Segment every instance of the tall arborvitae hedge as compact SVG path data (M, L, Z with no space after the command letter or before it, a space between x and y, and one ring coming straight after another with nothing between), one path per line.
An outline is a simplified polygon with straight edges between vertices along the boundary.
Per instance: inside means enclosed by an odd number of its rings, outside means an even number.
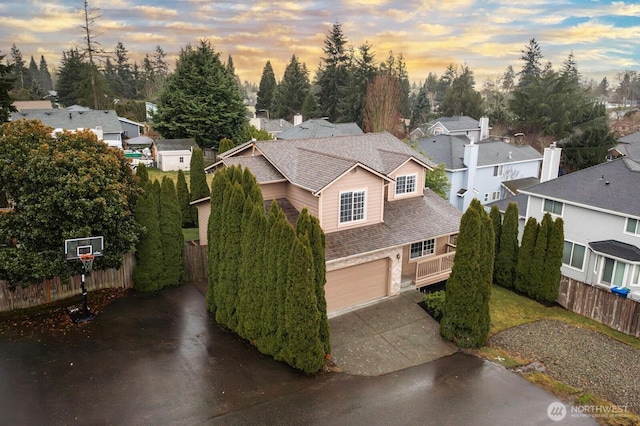
M162 266L163 260L159 218L153 192L138 197L136 208L136 219L142 230L141 236L136 246L136 264L133 274L134 285L136 290L148 292L158 290L163 271Z
M282 352L284 360L294 367L308 373L312 373L321 369L324 363L324 348L320 338L319 326L320 320L315 293L315 274L312 267L313 261L310 245L306 233L301 239L294 236L293 243L288 246L288 266L285 299L285 345Z
M178 173L176 187L177 195L181 213L182 221L181 227L186 228L193 227L195 226L194 219L192 212L194 206L190 206L190 195L186 181L186 179L183 171L179 169Z
M480 253L482 249L483 233L483 228L481 216L475 208L468 208L461 218L460 228L457 243L457 247L451 274L446 284L445 295L445 303L443 315L440 325L440 334L447 340L454 341L459 347L472 347L476 346L481 333L479 318L480 304L484 296L478 288L478 284L481 280L480 273Z
M208 285L206 295L206 302L207 308L215 317L216 309L214 288L219 280L219 271L221 259L221 251L219 248L221 244L221 235L223 227L222 216L222 211L225 189L228 185L228 179L226 169L222 169L215 174L212 183L210 203L210 213L207 231L207 240L208 244L207 251L207 257Z
M182 220L177 195L172 178L164 177L161 189L160 215L160 236L162 244L163 259L161 264L163 272L161 284L161 287L177 286L182 284L184 277L184 239L182 231Z
M528 294L532 285L530 271L539 227L537 221L534 217L530 217L526 222L518 255L516 267L516 274L515 289L522 293Z
M547 258L547 254L549 239L553 226L553 220L550 214L545 214L539 226L529 271L530 281L530 285L525 289L525 293L531 298L535 300L540 300L545 276L545 265Z
M564 228L563 219L559 217L555 219L548 243L547 256L545 263L544 277L541 288L539 300L545 302L553 302L557 300L561 275L562 260L564 245Z
M516 277L516 267L518 259L518 252L519 248L518 241L518 208L516 203L509 203L505 213L501 228L500 239L496 251L496 258L494 276L494 282L499 285L506 288L514 288Z
M235 147L235 145L232 139L226 138L222 138L219 143L218 153L223 153Z
M139 163L136 168L136 176L138 180L140 187L144 188L148 182L149 180L148 171L146 165L143 163Z
M478 311L478 334L473 345L477 347L483 346L487 343L490 330L490 318L489 305L493 280L495 253L495 237L494 226L492 220L486 212L480 202L474 198L470 206L478 211L482 227L480 246L479 261L480 268L478 282L478 297L476 304Z
M498 260L498 255L500 252L500 239L502 224L502 217L499 208L495 205L491 207L490 214L489 213L494 231L495 237L495 245L494 247L496 255L494 261L494 283L497 283L497 278L495 274L498 268L497 264Z
M161 195L161 183L159 180L155 179L154 178L153 182L148 181L147 186L147 190L148 188L149 192L153 192L156 208L157 212L158 210L158 214L160 213Z
M204 168L204 158L202 150L199 148L193 148L190 164L190 200L192 201L201 199L210 196L210 189L206 180L206 174ZM191 219L194 223L198 223L197 214L197 207L192 206Z

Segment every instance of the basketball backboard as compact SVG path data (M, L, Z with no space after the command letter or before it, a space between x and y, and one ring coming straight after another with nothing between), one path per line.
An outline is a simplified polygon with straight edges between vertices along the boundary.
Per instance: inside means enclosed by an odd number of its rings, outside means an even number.
M66 260L72 260L79 259L82 254L91 254L94 256L102 256L104 251L104 236L99 236L95 237L78 238L65 240L65 252Z

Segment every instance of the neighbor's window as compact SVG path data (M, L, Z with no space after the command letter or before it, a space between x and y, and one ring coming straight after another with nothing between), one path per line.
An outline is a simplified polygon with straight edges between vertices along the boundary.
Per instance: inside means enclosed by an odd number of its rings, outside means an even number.
M420 242L411 244L410 251L410 259L414 259L432 254L434 254L435 250L435 239L430 239Z
M484 202L487 202L489 199L489 195L490 194L486 193L484 195Z
M610 258L604 257L604 265L602 269L602 273L601 282L607 284L611 286L623 286L623 282L625 271L627 264Z
M498 166L494 166L494 177L499 177L503 176L503 172L504 166L502 165L496 165Z
M557 201L546 199L544 201L543 211L551 213L557 215L561 216L563 211L563 203Z
M361 191L344 192L340 194L340 212L339 223L345 223L362 220L364 219L365 199L365 190L359 190Z
M179 157L179 163L184 163L184 157Z
M398 176L396 179L396 187L395 191L396 195L402 194L415 193L416 191L416 183L417 175L407 175L405 176Z
M500 191L494 191L492 194L492 200L499 200L500 198Z
M640 235L640 221L636 219L628 218L627 219L627 223L626 230L627 232Z
M634 268L631 283L631 285L640 285L640 265L635 265Z
M563 254L562 263L568 266L581 270L583 269L583 265L585 254L585 246L567 241L564 241L564 247Z

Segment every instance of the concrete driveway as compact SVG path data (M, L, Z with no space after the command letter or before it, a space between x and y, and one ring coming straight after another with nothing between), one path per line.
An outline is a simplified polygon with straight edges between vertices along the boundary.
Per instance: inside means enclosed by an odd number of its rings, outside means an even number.
M330 319L332 350L332 359L345 373L366 376L375 376L426 363L451 354L457 351L457 346L443 340L439 334L439 324L418 305L423 296L418 290L410 290L393 297Z

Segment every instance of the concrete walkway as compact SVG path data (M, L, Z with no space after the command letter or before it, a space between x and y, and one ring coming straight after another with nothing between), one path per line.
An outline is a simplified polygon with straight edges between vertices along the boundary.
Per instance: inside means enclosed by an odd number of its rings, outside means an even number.
M441 357L453 354L458 350L456 346L443 340L439 334L439 324L418 305L422 298L422 294L414 290L409 290L399 295L330 319L332 347L332 360L346 373L355 375L376 376L400 370L432 361Z

